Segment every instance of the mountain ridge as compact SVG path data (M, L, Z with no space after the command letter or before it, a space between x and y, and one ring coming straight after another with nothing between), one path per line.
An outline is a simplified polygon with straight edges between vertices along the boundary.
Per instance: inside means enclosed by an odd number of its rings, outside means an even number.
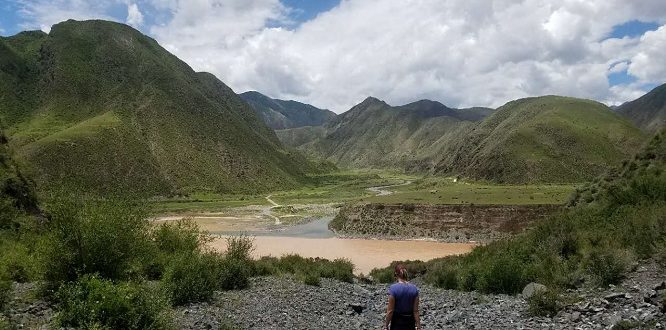
M278 129L295 128L305 126L319 126L330 120L336 116L334 112L316 107L311 105L292 100L286 100L274 99L255 91L247 91L238 95L249 104L252 108L264 121L268 126L274 129Z

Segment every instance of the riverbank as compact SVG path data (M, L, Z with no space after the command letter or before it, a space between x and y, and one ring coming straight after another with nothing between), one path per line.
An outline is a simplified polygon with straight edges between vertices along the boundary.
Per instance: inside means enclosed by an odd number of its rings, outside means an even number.
M561 205L476 205L472 204L460 205L400 204L363 203L365 204L350 204L343 206L329 227L339 236L350 238L411 239L429 239L446 242L487 242L509 237L519 233L533 224L562 209Z

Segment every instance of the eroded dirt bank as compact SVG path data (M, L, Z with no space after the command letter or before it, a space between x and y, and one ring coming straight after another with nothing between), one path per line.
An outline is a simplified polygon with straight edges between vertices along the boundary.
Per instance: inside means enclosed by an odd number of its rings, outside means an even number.
M555 205L430 205L408 204L383 204L370 203L346 205L342 208L339 213L329 226L340 236L353 237L372 237L409 239L428 238L450 242L466 242L470 241L485 242L509 236L522 231L532 224L560 210L563 206Z

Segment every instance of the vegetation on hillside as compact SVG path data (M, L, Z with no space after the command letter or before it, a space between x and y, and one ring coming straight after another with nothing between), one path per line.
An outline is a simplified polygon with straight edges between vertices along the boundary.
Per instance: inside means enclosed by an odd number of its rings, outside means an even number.
M147 195L183 194L193 191L238 192L258 192L296 186L304 182L303 173L317 169L298 154L284 149L275 135L240 97L211 74L197 73L150 38L126 25L98 20L77 22L70 20L53 26L49 34L38 32L26 32L0 39L0 119L19 163L29 170L38 187L46 190L66 184L80 191L97 192L132 192Z
M602 178L596 184L584 189L571 200L573 207L540 223L529 231L514 238L500 241L476 248L467 255L439 259L427 262L407 262L413 273L423 275L427 282L445 288L496 293L517 293L529 282L543 283L552 288L569 288L587 284L603 286L616 283L632 268L636 260L650 258L666 248L666 152L666 130L656 135L645 149L621 168ZM372 273L376 278L386 280L391 276L391 267L384 269L376 269Z
M311 105L291 100L288 101L270 98L258 92L250 91L238 95L247 102L252 108L264 121L269 127L276 130L281 129L294 128L306 126L319 126L336 117L336 114L331 111L317 108Z
M638 129L603 105L593 101L557 96L546 96L512 101L496 110L493 114L458 138L455 142L442 149L434 173L451 173L473 178L503 183L528 183L537 182L560 183L585 182L591 180L628 157L643 144L646 138Z

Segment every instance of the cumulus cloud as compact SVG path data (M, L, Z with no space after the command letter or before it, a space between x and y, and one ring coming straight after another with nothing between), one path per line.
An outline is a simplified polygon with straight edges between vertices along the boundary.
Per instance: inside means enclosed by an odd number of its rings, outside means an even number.
M452 0L344 0L335 8L299 25L289 20L295 11L277 0L133 0L128 5L127 23L139 26L144 15L151 15L150 25L142 27L164 46L198 70L212 72L236 91L257 90L274 97L300 100L341 112L370 95L398 104L410 102L420 98L434 99L452 106L498 106L515 98L548 94L558 94L591 98L613 104L620 103L643 93L642 86L666 81L666 63L659 56L666 45L666 0L627 1L623 0ZM74 0L25 0L26 15L45 25L67 18L104 17L104 6L121 0L94 1ZM608 38L614 27L632 20L658 23L661 28L638 37ZM635 82L609 87L608 75L624 72L636 78Z
M276 97L298 99L341 112L371 94L396 104L409 102L419 98L431 98L455 106L498 106L511 99L542 94L560 94L592 98L611 103L635 94L636 86L621 86L610 89L608 75L622 68L646 81L665 80L666 75L653 64L664 39L662 29L639 38L607 39L614 26L630 20L663 21L666 16L666 6L659 0L635 2L616 0L577 1L497 0L459 1L349 0L294 29L267 26L269 21L282 19L284 8L276 0L250 1L241 8L237 1L233 0L217 12L208 0L193 6L176 1L171 3L173 18L169 24L151 30L159 40L197 69L211 71L238 91L255 89ZM612 66L626 61L626 67ZM242 23L229 25L229 20Z
M37 28L48 33L52 25L70 19L81 20L98 18L96 19L101 19L114 20L111 16L106 14L108 7L115 1L60 0L19 0L18 3L20 5L19 14L23 17L24 21L20 27L24 29L33 29Z
M139 9L138 5L135 3L129 3L127 8L128 14L126 19L126 23L134 27L140 27L143 23L144 18L143 15Z

